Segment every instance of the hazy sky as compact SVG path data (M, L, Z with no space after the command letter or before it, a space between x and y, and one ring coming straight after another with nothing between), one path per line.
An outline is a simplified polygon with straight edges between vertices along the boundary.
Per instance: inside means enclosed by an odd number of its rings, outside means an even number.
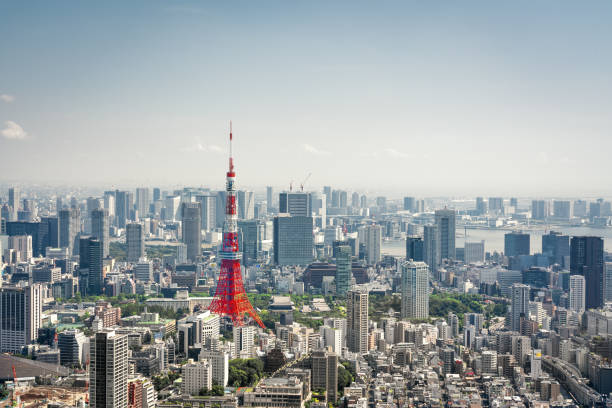
M383 191L396 190L417 195L476 194L567 196L582 194L606 195L612 192L612 2L538 1L293 2L110 1L4 1L0 1L0 181L43 181L81 184L222 186L226 162L228 121L233 120L239 186L255 188L269 184L284 186L313 172L308 187L332 186Z

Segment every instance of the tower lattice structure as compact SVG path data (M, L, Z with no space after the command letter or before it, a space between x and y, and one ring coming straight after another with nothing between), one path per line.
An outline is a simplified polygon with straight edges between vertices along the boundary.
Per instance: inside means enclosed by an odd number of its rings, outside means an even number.
M209 308L210 311L217 314L229 316L232 320L233 324L237 326L242 326L246 324L247 314L264 329L263 323L251 304L244 289L242 277L240 259L241 255L239 250L237 220L237 205L235 185L236 174L234 170L232 151L232 131L230 122L230 146L229 169L226 175L226 194L225 221L223 231L222 247L220 255L221 259L221 265L220 274L214 298Z

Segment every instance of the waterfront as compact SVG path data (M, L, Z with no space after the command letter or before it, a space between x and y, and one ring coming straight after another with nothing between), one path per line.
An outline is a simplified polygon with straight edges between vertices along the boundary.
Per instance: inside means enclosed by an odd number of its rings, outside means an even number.
M561 226L556 226L549 229L525 229L522 231L530 233L530 249L532 254L541 252L541 236L547 234L550 230L561 232L570 236L598 236L604 238L604 247L606 251L612 251L612 228L604 228ZM467 229L467 241L474 242L485 241L485 252L503 252L504 248L504 235L510 231L502 229ZM405 240L389 240L382 242L381 249L382 254L397 256L405 256ZM456 247L463 247L466 240L464 233L466 232L463 228L456 230Z

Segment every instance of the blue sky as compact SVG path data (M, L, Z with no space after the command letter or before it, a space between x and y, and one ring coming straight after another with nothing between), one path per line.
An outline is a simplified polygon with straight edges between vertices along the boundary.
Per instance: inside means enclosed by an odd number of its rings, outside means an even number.
M556 195L611 194L612 105L611 2L544 1L480 2L433 1L402 2L249 2L132 1L126 2L0 1L0 152L0 180L109 185L222 185L226 158L228 120L233 119L236 139L235 152L240 185L256 188L269 184L282 187L312 171L311 188L329 184L339 187L429 195L460 194Z

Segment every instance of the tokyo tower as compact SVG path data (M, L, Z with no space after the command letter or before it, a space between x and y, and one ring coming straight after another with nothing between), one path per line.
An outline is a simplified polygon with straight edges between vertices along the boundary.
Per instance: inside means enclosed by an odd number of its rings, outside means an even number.
M235 326L242 326L246 323L245 319L247 314L263 328L263 323L251 304L245 292L242 279L237 224L235 179L236 175L234 169L232 153L232 127L230 121L230 146L229 169L226 175L226 194L225 221L223 231L222 248L220 253L221 261L220 274L214 298L209 308L210 311L217 314L229 316Z

